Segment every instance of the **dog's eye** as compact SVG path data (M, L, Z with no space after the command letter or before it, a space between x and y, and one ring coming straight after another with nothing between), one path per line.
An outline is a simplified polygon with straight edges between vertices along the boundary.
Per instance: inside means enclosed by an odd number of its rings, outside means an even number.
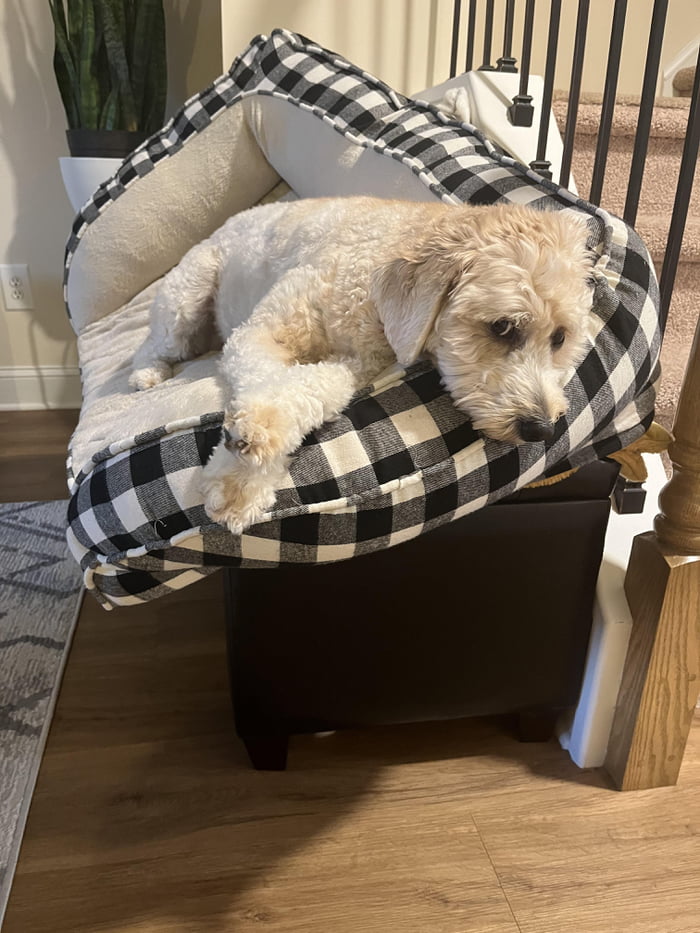
M492 334L497 337L501 338L513 336L515 329L515 324L511 321L507 319L499 319L491 324L490 327Z
M559 328L551 335L551 344L554 349L558 349L564 344L566 337L566 332L564 328Z

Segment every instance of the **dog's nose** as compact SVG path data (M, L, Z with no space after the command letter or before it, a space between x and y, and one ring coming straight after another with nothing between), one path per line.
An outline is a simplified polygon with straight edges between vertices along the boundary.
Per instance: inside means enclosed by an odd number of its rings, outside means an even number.
M520 418L517 423L519 433L523 441L528 442L547 441L551 441L554 435L554 424L550 421L535 419Z

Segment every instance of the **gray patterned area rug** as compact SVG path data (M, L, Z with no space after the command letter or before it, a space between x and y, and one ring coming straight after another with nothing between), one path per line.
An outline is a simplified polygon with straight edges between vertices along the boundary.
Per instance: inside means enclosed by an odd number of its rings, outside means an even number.
M0 925L3 917L33 791L82 597L81 575L77 565L67 550L65 535L67 502L34 502L28 503L0 504Z

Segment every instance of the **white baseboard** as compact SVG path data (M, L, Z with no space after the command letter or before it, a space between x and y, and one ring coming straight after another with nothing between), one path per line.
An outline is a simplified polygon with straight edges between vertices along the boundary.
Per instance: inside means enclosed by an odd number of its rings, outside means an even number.
M0 366L0 410L31 410L80 408L82 399L80 375L77 367L49 366Z

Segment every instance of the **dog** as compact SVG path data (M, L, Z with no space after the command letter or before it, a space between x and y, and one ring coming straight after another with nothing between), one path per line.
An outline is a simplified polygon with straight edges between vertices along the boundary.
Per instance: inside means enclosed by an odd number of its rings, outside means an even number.
M129 385L142 391L172 376L172 365L223 345L219 370L229 392L221 439L203 470L204 503L208 516L238 534L261 519L272 506L291 456L308 433L341 413L355 393L395 361L408 366L424 354L432 359L456 407L469 415L475 428L491 438L513 444L546 442L554 436L555 424L568 408L563 388L588 349L592 264L585 220L570 212L540 211L517 205L471 206L347 197L296 200L255 207L233 216L207 240L191 249L163 280L151 306L149 335L135 356Z

